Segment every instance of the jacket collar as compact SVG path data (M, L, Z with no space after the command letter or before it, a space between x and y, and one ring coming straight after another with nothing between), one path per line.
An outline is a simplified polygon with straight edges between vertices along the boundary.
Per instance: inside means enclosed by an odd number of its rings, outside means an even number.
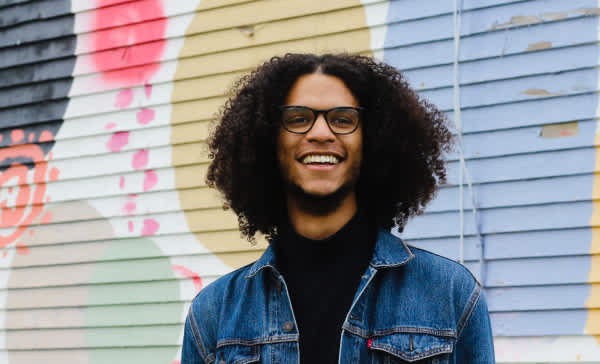
M400 266L405 264L414 258L414 255L402 239L393 235L387 230L379 229L377 239L370 265L376 269L388 268ZM273 244L277 243L276 239L269 244L269 245L261 257L251 266L245 278L251 278L263 269L269 268L274 271L277 275L279 274L275 266L275 257L273 248Z

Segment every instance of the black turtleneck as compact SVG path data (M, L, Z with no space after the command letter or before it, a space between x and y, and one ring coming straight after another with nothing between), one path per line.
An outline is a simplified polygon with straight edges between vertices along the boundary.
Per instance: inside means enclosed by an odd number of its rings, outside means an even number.
M300 336L300 363L337 363L342 326L353 300L363 274L366 270L371 258L376 238L376 227L368 222L368 218L362 213L357 213L348 223L332 236L322 240L313 240L301 236L289 225L282 227L279 238L274 246L277 268L284 277L289 293Z

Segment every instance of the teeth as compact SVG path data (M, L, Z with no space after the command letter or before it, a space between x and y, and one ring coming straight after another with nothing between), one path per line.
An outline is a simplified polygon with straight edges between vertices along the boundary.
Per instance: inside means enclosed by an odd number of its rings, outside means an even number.
M306 164L313 163L322 163L335 164L339 163L339 162L338 158L332 155L308 155L303 158L302 163Z

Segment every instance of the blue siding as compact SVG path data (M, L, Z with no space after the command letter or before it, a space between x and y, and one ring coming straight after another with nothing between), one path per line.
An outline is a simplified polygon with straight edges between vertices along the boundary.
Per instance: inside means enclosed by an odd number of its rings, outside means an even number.
M479 216L478 227L472 215L472 198L466 185L464 191L464 256L466 266L484 280L493 322L494 334L500 336L561 335L583 335L588 315L586 303L590 293L591 248L592 234L590 221L593 211L592 191L595 171L598 87L598 18L588 10L599 6L596 0L540 0L536 1L501 1L487 2L465 1L462 19L459 79L464 139L464 155L472 180ZM405 71L406 77L422 96L437 105L453 120L453 63L454 51L452 2L439 1L420 8L410 1L391 1L387 17L388 27L384 44L384 60ZM408 242L454 259L459 257L458 152L449 154L448 181L423 215L412 219L401 234ZM545 138L542 133L546 125L569 122L576 123L576 132L572 136ZM482 234L484 249L477 238L477 230Z

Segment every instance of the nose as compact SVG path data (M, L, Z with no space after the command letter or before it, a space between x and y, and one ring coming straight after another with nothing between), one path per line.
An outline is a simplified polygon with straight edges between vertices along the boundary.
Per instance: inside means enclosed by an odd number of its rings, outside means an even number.
M306 136L309 141L325 142L329 141L333 141L335 138L335 134L331 130L325 119L323 114L318 114L313 126L309 131Z

